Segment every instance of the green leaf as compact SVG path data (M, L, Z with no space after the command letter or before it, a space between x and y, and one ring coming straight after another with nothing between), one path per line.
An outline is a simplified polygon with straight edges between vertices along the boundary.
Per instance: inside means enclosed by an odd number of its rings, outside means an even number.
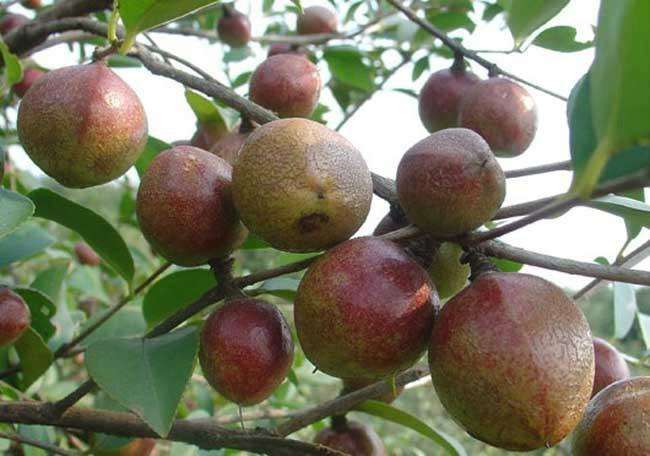
M509 3L506 8L508 16L507 23L513 36L516 47L519 47L531 34L558 14L569 2L569 0L525 0L527 1L516 0Z
M533 40L532 44L544 48L560 52L575 52L587 49L593 46L593 42L580 42L576 41L577 30L573 27L567 26L555 26L547 29L543 31Z
M85 339L81 344L82 347L87 347L96 342L102 340L142 336L146 330L146 324L139 309L132 306L120 310ZM102 313L94 315L83 325L82 330L87 327L91 326L101 317Z
M637 304L635 290L633 286L627 283L615 282L614 285L614 336L618 339L623 339L631 329L635 320L637 312Z
M450 11L446 12L439 12L439 10L434 9L430 9L427 18L432 25L446 32L450 32L459 29L464 29L471 33L476 28L476 24L472 21L466 13L454 12Z
M15 55L11 53L4 40L0 39L0 50L4 63L5 68L7 85L10 87L23 80L23 69L19 58Z
M198 121L202 123L208 124L215 129L221 129L225 132L228 131L229 127L227 120L219 107L211 100L198 93L188 89L185 92L185 97L190 107L194 113Z
M24 299L30 309L31 315L31 326L42 338L45 341L49 340L54 334L56 329L50 320L56 313L56 306L46 295L36 289L28 288L17 288L13 290Z
M53 355L39 334L39 333L30 327L23 334L20 339L16 342L15 347L20 359L22 376L21 385L23 389L27 388L37 380L49 367L53 360Z
M0 268L17 261L26 259L41 252L54 243L56 240L36 224L28 223L22 225L13 232L0 240Z
M52 263L52 265L39 273L31 283L31 288L35 289L46 295L52 302L57 303L60 299L64 281L69 269L70 264L68 260L59 260Z
M13 231L33 214L35 209L34 205L31 200L20 194L4 189L0 188L0 239Z
M119 274L131 285L134 273L134 265L132 256L126 244L118 232L102 217L93 211L67 199L62 196L47 189L37 189L28 195L36 205L36 211L35 216L47 219L60 224L76 232Z
M303 9L301 2L301 0L291 0L294 5L295 5L298 10L299 13L302 13Z
M156 138L149 136L147 142L145 149L136 162L135 166L139 176L142 177L153 159L160 153L173 147L169 144Z
M640 328L643 341L646 349L650 349L650 316L637 311L637 315L638 323Z
M249 234L244 243L240 249L245 250L252 250L269 248L272 246L265 241L261 239L252 233Z
M151 327L198 299L205 292L217 284L214 274L209 269L193 269L174 272L157 281L149 290L145 296L142 309L147 324Z
M93 380L113 399L139 416L160 436L165 437L170 430L179 402L193 371L199 343L199 330L195 327L188 327L157 338L147 339L136 338L130 339L112 339L99 341L91 345L86 352L86 366Z
M345 46L328 47L324 52L323 57L327 61L330 71L335 78L340 81L355 88L368 92L374 90L373 69L363 62L364 55L357 48L345 45Z
M252 75L252 71L247 71L243 73L242 73L235 78L232 83L232 88L237 88L247 83Z
M623 218L626 221L645 227L650 227L650 206L640 201L630 198L613 195L608 195L585 203L586 206L605 211Z
M521 263L505 259L491 257L490 260L493 263L498 267L500 271L507 272L518 272L523 268L523 264Z
M265 281L256 291L258 294L269 294L291 301L295 299L298 286L300 281L294 278L288 277L278 277Z
M414 63L411 77L412 81L416 81L424 72L430 68L429 56L428 55L419 59Z
M454 438L432 428L414 416L382 402L369 400L364 402L354 409L406 427L428 438L444 449L447 454L455 456L468 456L464 449Z

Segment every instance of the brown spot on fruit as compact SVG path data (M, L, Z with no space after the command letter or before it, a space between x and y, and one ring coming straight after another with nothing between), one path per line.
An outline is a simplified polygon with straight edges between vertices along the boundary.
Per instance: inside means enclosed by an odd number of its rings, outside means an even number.
M0 288L0 347L4 347L12 344L19 339L24 332L31 324L31 313L29 308L22 297L7 288Z
M603 339L595 338L593 340L595 355L595 376L592 397L606 387L613 383L630 377L630 372L627 364L616 348Z
M300 218L298 222L299 226L299 230L304 233L310 233L322 229L328 224L329 218L326 214L320 213L314 213Z
M386 456L386 450L380 438L374 430L368 425L353 421L346 420L344 424L323 429L316 436L314 442L344 453L353 456Z
M321 6L311 6L303 9L303 13L298 16L297 23L297 28L298 34L304 35L313 34L329 34L337 32L338 20L336 14L329 9Z

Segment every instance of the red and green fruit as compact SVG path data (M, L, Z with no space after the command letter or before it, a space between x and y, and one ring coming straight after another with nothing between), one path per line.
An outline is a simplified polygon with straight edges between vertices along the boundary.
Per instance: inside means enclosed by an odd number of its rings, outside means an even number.
M22 297L7 288L0 287L0 347L4 347L12 344L19 339L24 332L31 324L31 313L29 308Z

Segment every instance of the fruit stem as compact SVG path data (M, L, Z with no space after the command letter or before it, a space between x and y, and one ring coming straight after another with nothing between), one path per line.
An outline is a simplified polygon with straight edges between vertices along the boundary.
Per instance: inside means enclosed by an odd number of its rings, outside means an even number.
M466 70L465 60L464 55L460 52L455 52L454 54L454 58L453 63L451 67L451 71L455 73L464 73Z
M241 118L241 122L239 130L239 133L244 134L250 133L254 128L254 126L251 120L248 116L242 116Z
M223 17L227 18L232 16L234 12L234 8L229 4L224 4L222 5Z
M392 393L393 397L397 397L398 395L397 385L396 380L396 375L393 375L390 379L391 386L392 390Z
M474 281L484 274L501 271L496 265L490 261L489 257L475 249L468 249L461 258L461 262L469 264L471 269L471 274L469 278L470 281Z

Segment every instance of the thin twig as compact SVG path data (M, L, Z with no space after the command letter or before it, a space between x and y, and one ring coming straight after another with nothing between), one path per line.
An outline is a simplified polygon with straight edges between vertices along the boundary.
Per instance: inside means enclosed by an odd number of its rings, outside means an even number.
M4 439L12 441L21 444L30 446L44 450L51 454L55 454L65 456L72 456L81 454L82 453L69 451L50 444L26 437L22 435L18 434L12 434L4 432L0 432L0 439Z
M560 171L568 171L572 170L572 163L569 159L568 161L558 162L554 163L515 170L506 171L505 174L506 178L515 178L528 176L551 172Z

